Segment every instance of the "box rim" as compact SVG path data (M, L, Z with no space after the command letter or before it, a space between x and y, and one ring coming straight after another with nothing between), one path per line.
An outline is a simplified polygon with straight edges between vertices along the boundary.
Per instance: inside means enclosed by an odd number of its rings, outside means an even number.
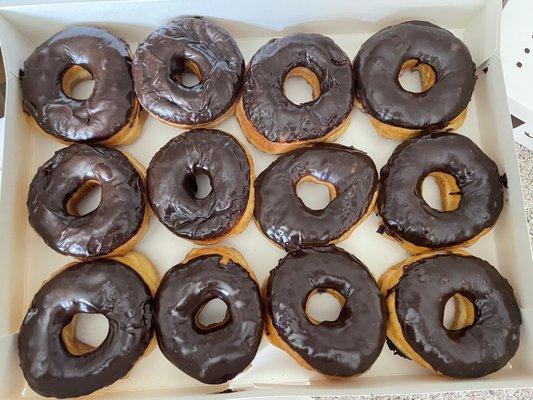
M304 388L291 389L288 391L295 390L294 394L290 394L273 395L268 393L271 389L253 389L251 392L254 397L284 397L295 396L297 391L305 391L306 393L296 397L307 397L312 395L313 388L309 386ZM339 390L332 390L329 387L327 396L341 395L345 393L349 395L365 394L365 388L360 391L356 388L350 387ZM382 394L394 394L399 393L403 394L426 393L433 393L442 392L439 390L433 390L429 389L425 392L409 391L396 392L392 391L379 389L372 392ZM10 6L0 5L0 16L4 9L24 7L33 7L36 3L29 3ZM511 385L511 381L508 385L503 385L502 388L507 388L528 387L533 384L533 379L527 381L523 381L524 385ZM220 396L226 398L244 398L249 396L250 392L244 395L245 391L241 396L237 393ZM37 3L40 5L73 3L70 1L50 1L52 2ZM499 387L490 386L490 380L485 380L483 385L483 389L478 390L494 389ZM110 0L111 2L120 3L124 3L139 2L139 0ZM106 3L102 1L82 0L78 3ZM489 59L495 58L501 65L501 61L498 56L498 52L495 52ZM524 206L524 194L521 185L520 189L522 197L522 203ZM514 163L518 168L518 160L515 152L514 159ZM288 390L281 385L274 390ZM148 389L140 391L148 393L154 391L154 389ZM112 395L119 392L107 393L105 395ZM457 389L452 392L462 391L465 389ZM158 0L148 2L154 3L161 2ZM188 398L200 397L199 396L189 396ZM2 198L0 198L0 207L2 204ZM504 103L508 106L507 98ZM2 226L0 229L3 233L4 228ZM2 44L4 38L0 38ZM8 96L6 91L6 101ZM5 335L1 337L10 336L11 335ZM126 393L130 391L125 391L121 393ZM497 30L499 33L499 24ZM6 115L6 123L8 116ZM366 393L369 391L366 388Z

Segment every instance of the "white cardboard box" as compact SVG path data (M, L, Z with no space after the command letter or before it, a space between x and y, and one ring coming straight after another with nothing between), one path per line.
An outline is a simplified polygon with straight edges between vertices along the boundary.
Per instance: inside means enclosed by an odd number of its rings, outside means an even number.
M97 393L116 399L146 398L197 397L231 388L236 392L217 395L218 399L243 397L374 394L533 386L533 266L499 53L500 0L402 0L329 0L275 0L271 1L225 0L134 1L114 1L50 2L39 5L31 4L0 7L0 40L7 70L7 101L0 211L0 253L2 257L0 290L0 398L37 396L27 387L18 365L16 335L29 303L45 278L72 260L49 249L27 223L26 197L28 185L38 166L51 157L62 145L33 131L22 114L18 73L24 60L37 45L62 28L73 25L88 24L106 28L123 37L135 48L151 31L180 14L207 15L229 30L236 39L247 61L270 38L298 31L323 33L332 37L353 59L364 40L382 27L410 19L428 20L451 30L467 44L479 69L475 92L465 124L458 131L472 138L493 159L508 179L505 207L493 231L468 250L495 265L514 287L524 320L519 351L509 366L490 376L475 380L455 380L434 375L414 363L396 356L385 346L378 360L368 372L358 378L332 381L300 367L287 355L264 339L251 368L226 385L210 386L201 384L181 372L166 360L158 349L137 363L128 377ZM378 220L373 214L340 247L352 252L368 266L376 278L390 266L408 256L399 246L377 234ZM136 249L146 254L157 266L161 274L180 261L194 245L171 234L154 218L146 235ZM284 254L261 235L252 222L244 233L222 242L240 249L262 282ZM365 150L380 169L399 142L382 138L373 131L366 116L354 109L349 129L338 142ZM181 131L149 118L139 140L124 148L146 165L157 150ZM258 174L276 157L260 153L249 145L254 158ZM247 144L235 117L219 126ZM87 326L80 332L89 342L93 335Z

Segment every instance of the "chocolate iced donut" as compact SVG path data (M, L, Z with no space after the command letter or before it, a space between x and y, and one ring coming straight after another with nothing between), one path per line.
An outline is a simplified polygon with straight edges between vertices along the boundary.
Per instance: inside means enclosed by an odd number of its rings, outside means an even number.
M207 384L223 383L233 378L248 367L254 358L261 340L263 329L262 304L260 290L255 277L242 256L234 249L221 247L192 250L182 262L169 270L163 278L155 297L156 307L156 333L159 346L166 358L181 370L196 379ZM216 298L222 300L227 306L226 318L221 322L205 326L198 321L198 315L207 303Z
M357 100L368 115L378 133L388 138L405 139L432 130L455 130L462 124L466 116L467 105L471 99L476 79L475 67L468 49L464 43L450 32L431 23L422 21L409 21L383 29L372 36L363 44L354 61ZM401 85L398 78L404 71L417 68L422 82L422 92L417 93L406 90Z
M469 246L489 231L495 223L503 207L503 189L497 166L479 147L467 137L453 133L433 133L405 141L397 147L381 171L380 186L377 202L378 213L382 221L384 233L397 241L411 253L420 253L426 251L457 246ZM429 175L434 176L440 186L443 208L443 212L433 208L426 203L422 196L422 182Z
M136 51L133 62L133 74L137 96L142 105L151 115L164 122L180 128L203 127L212 127L233 114L235 104L240 92L245 66L243 57L236 43L226 30L202 17L192 16L183 16L152 32ZM199 80L198 84L190 87L181 83L181 75L188 70L195 74Z
M125 263L111 259L99 259L69 265L46 281L34 297L22 324L18 338L18 350L21 369L30 387L42 396L61 398L85 396L126 376L137 360L144 355L153 335L154 305L150 288L136 271ZM96 349L74 338L72 325L78 313L100 314L105 316L109 322L109 331L104 341ZM123 260L130 261L126 256Z
M364 153L351 147L328 143L320 143L311 146L300 148L281 156L262 172L257 178L255 186L255 205L254 216L258 226L267 237L277 244L287 249L292 250L302 247L313 247L336 243L348 237L358 224L370 213L374 206L377 192L378 180L377 170L371 158ZM296 192L297 185L305 180L325 184L329 187L331 201L324 209L316 210L308 208L298 196Z
M57 252L79 258L118 255L123 254L133 247L146 231L148 224L148 207L145 199L144 178L144 167L131 157L124 154L118 150L99 146L91 146L83 144L75 144L55 152L55 155L39 168L30 185L27 202L30 224L49 246ZM87 214L79 215L75 205L95 185L101 186L101 201L97 208Z
M93 27L72 27L59 32L35 49L25 62L20 74L23 110L34 120L41 130L62 142L99 143L111 146L123 145L131 142L140 134L142 122L139 118L140 107L135 95L131 73L131 53L127 43L105 30ZM92 94L86 99L82 100L72 97L71 89L76 83L94 78L95 84Z
M237 117L248 140L257 148L268 153L280 153L289 151L306 143L321 141L332 141L343 133L349 124L349 118L354 96L354 85L351 65L347 55L329 38L318 34L308 34L298 33L277 39L273 39L260 48L252 58L246 72L243 89L242 99L237 108ZM283 86L286 79L292 76L302 76L313 87L313 100L302 104L294 104L285 95Z
M191 241L205 244L217 242L228 236L239 233L246 228L253 211L253 163L245 148L232 136L219 130L201 129L193 129L173 138L156 153L150 163L147 176L147 188L149 201L154 212L161 222L173 233ZM196 175L208 175L212 191L204 198L198 198Z
M380 279L381 292L385 295L389 314L387 336L405 356L438 373L457 378L474 378L484 376L503 368L515 354L519 345L521 319L519 307L514 296L512 288L493 266L483 260L463 252L452 251L415 256L388 270ZM445 303L454 296L458 313L452 327L446 328L443 323Z
M386 321L385 306L376 282L366 267L354 256L334 246L320 248L304 249L286 255L270 273L265 290L265 299L267 311L267 338L276 346L286 351L302 365L326 375L338 377L348 377L363 373L372 365L379 355L385 341ZM339 317L334 321L319 322L308 316L306 309L309 297L316 292L328 292L337 298L342 305Z

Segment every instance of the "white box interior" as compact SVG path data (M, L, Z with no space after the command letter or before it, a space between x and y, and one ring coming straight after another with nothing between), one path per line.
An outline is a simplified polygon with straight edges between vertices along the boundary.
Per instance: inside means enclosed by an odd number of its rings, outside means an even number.
M16 335L29 303L41 284L51 273L72 260L52 251L28 225L25 205L28 185L37 168L63 145L32 130L22 113L18 73L24 60L37 45L62 28L82 24L103 27L126 39L134 51L138 42L157 27L182 14L209 15L233 35L247 61L270 38L298 31L323 33L331 37L353 59L364 40L382 27L410 19L428 20L451 30L466 42L478 66L488 67L486 74L480 67L474 97L469 106L467 119L458 132L471 138L498 164L501 174L507 173L509 187L503 212L493 231L468 250L495 265L514 287L524 320L519 351L509 366L497 373L478 380L455 380L434 375L414 363L396 356L385 346L374 366L359 378L331 381L301 367L282 351L274 347L264 338L252 366L228 384L215 386L203 385L176 369L157 349L137 363L128 377L98 392L112 398L162 398L180 396L197 397L231 388L236 391L219 397L236 397L394 393L528 386L533 386L532 336L533 280L530 274L533 269L520 184L498 50L500 1L422 0L393 1L315 0L305 2L305 7L297 1L283 0L256 2L242 0L210 1L160 1L56 2L39 5L20 5L0 8L0 37L7 73L6 127L4 140L3 175L0 197L0 253L4 256L0 286L0 396L29 397L36 396L27 386L18 367ZM376 278L389 267L408 256L401 247L377 234L378 218L372 214L340 247L354 254L366 264ZM156 264L161 275L180 261L194 245L175 236L154 218L146 235L136 249L146 255ZM221 243L241 250L262 283L284 253L261 235L252 222L243 233ZM365 150L380 169L399 142L382 138L373 131L367 117L357 110L353 110L349 129L337 142ZM146 166L159 147L181 132L150 117L146 122L141 138L125 148ZM234 116L218 127L234 135L252 151L258 175L275 157L258 151L247 143L236 120ZM82 335L90 341L96 333L89 326L82 326Z

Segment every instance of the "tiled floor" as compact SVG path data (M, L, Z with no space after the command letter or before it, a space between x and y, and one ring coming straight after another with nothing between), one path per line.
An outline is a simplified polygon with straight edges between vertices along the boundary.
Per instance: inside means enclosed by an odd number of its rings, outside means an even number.
M529 230L530 240L533 240L533 151L528 150L526 147L517 144L517 152L519 163L523 192L526 208L527 217L529 225Z

